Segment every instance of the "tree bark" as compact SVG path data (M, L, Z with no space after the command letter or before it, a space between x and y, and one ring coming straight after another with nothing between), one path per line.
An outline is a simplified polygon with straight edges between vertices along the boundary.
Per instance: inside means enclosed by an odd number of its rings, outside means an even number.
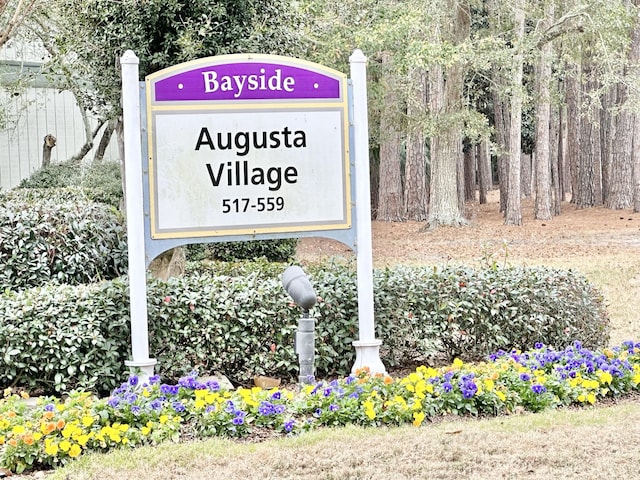
M51 134L47 134L44 138L43 147L43 154L42 167L45 168L49 166L51 162L51 154L52 150L56 145L56 137Z
M615 119L616 126L615 131L615 139L612 143L612 151L609 175L609 189L605 198L605 207L612 209L625 209L634 206L637 195L635 177L638 173L637 158L634 153L638 140L634 138L637 130L636 125L638 121L638 116L635 108L629 107L631 102L629 85L637 85L640 81L640 74L638 64L640 60L640 21L638 8L639 0L634 0L633 4L636 8L636 16L633 28L631 32L631 47L627 56L627 62L625 70L626 81L619 84L617 88L617 105L619 113Z
M601 105L597 102L584 105L586 118L581 122L580 135L580 153L577 166L577 179L576 204L578 208L585 208L603 205L602 182L602 150L600 130L600 114ZM582 67L583 76L581 87L581 97L586 100L595 97L595 93L600 86L591 63L590 53L588 51L583 54Z
M183 247L176 247L162 253L152 261L149 267L149 273L156 278L166 281L170 278L182 276L185 271L186 259L185 252Z
M535 172L533 166L537 161L536 155L522 153L520 165L521 165L521 193L523 198L530 198L532 194L532 189L533 177L535 176Z
M566 148L567 156L567 164L569 172L571 203L577 203L578 179L578 160L580 156L580 141L581 121L580 114L581 92L579 80L580 74L580 66L574 62L567 65L567 73L565 83L565 96L567 107L567 144Z
M476 182L476 152L477 150L475 145L469 145L464 151L464 201L471 201L475 200Z
M97 163L103 162L104 155L109 144L116 125L117 119L112 119L108 121L98 146L95 153L93 161Z
M413 127L407 132L406 147L404 205L404 218L411 220L422 221L427 220L428 208L425 144L425 135L422 127ZM426 75L424 71L414 71L411 77L413 81L412 85L416 93L409 101L407 107L407 114L410 119L416 114L420 114L426 110L427 86Z
M399 100L395 85L392 79L394 75L391 66L390 54L385 52L382 56L383 69L386 73L383 80L384 102L381 113L380 128L380 157L377 220L388 221L401 221L403 217L404 204L402 192L401 163L401 136L397 127L399 115L397 111Z
M514 59L514 66L511 79L512 91L512 97L510 113L509 150L508 195L505 214L505 225L522 225L521 200L521 188L520 169L522 110L523 55L522 51L523 47L525 18L524 11L524 0L516 0L514 20L516 33L514 40L516 52Z
M551 173L550 142L550 118L551 114L550 101L551 64L552 58L552 42L547 42L542 46L537 66L536 85L536 139L535 143L536 161L535 191L534 218L540 220L550 220L552 216ZM547 30L553 24L554 12L553 2L546 4L544 20L540 24L540 29Z
M490 159L488 153L488 142L484 140L479 144L477 145L478 173L478 179L479 201L480 204L487 204L487 192L492 187L491 172Z
M561 133L561 122L560 109L554 106L551 111L550 128L550 152L551 174L552 210L552 216L560 215L562 206L561 204L563 196L562 191L562 155L561 144L562 140Z
M429 227L434 228L440 225L461 225L466 223L463 216L464 198L459 186L463 158L462 147L462 126L459 121L451 121L462 106L464 67L460 62L455 62L451 65L447 65L446 75L441 64L433 64L429 72L429 91L430 111L439 124L438 117L447 119L449 124L445 128L440 127L431 139L431 173L430 190ZM451 25L444 25L442 29L449 28L443 38L435 38L436 41L448 40L454 45L459 45L468 37L470 17L469 4L448 0L447 4L453 15Z

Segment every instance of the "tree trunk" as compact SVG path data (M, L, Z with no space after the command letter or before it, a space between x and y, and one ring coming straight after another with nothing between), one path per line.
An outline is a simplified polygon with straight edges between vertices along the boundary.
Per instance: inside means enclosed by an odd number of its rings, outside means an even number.
M591 117L591 121L582 121L580 131L580 153L577 166L577 179L576 204L578 208L584 208L603 205L602 188L602 159L599 114L600 104L591 104L586 106L588 113ZM583 74L581 97L589 100L599 87L595 74L590 64L591 60L587 55L583 60L582 68Z
M459 132L452 132L453 128L449 126L448 128L437 133L431 138L430 147L431 158L430 183L429 228L434 228L440 225L459 225L463 223L463 218L458 205L457 176L457 155L459 151L456 144L462 140ZM429 72L429 92L430 110L433 116L446 115L445 106L446 100L444 76L441 65L433 65Z
M634 136L638 119L636 109L630 106L630 85L637 85L640 81L640 74L638 66L640 59L640 21L637 7L640 2L636 0L632 3L636 6L636 17L633 29L631 33L631 47L627 56L628 61L625 70L626 81L619 84L617 90L617 105L619 112L616 118L615 139L612 143L612 153L609 174L608 193L605 197L605 207L612 209L622 209L629 208L634 205L636 194L635 190L634 171L637 176L636 162L634 156L634 145L638 143Z
M525 17L524 12L524 0L516 0L514 20L516 34L514 40L516 52L514 59L514 66L511 79L512 91L512 97L510 113L509 147L508 195L505 214L505 225L522 225L521 198L520 159L521 151L522 100L523 61L523 46Z
M532 194L532 187L533 177L535 173L533 166L537 161L536 157L529 154L521 153L521 193L523 198L530 198Z
M176 247L162 253L152 261L149 267L149 273L156 278L166 281L170 278L182 276L184 274L186 262L185 252L183 247Z
M487 204L487 193L491 186L492 187L490 163L490 158L488 154L488 142L484 139L477 147L478 155L477 153L478 165L478 179L479 201L480 204Z
M560 108L553 107L551 112L550 127L550 143L551 177L552 205L552 216L560 215L562 206L561 204L563 196L562 191L562 157L561 144L562 140L561 135L561 123Z
M108 121L93 159L94 162L99 163L103 160L106 149L109 144L117 122L116 118Z
M507 185L508 185L509 151L509 137L510 123L508 111L509 107L508 103L497 90L504 84L504 78L495 71L492 76L495 87L493 92L494 114L494 120L496 133L498 176L498 182L500 193L500 203L499 212L505 212L508 194Z
M637 113L634 115L633 130L632 163L633 165L634 179L634 197L633 208L635 213L640 212L640 117ZM640 10L636 10L636 16L632 38L632 43L629 55L630 75L634 80L636 86L640 81ZM634 5L638 8L640 1L634 0Z
M640 120L636 115L636 120L634 123L634 141L632 154L634 169L634 202L633 209L634 213L640 212Z
M460 166L463 162L462 149L462 126L459 121L452 121L462 106L464 67L460 61L447 66L446 75L441 64L434 64L429 72L430 111L438 123L438 117L448 120L446 128L440 127L431 139L431 175L430 190L429 227L434 228L440 225L460 225L466 223L463 216L464 199L462 195L462 210L460 203L460 192L458 185L460 178ZM448 40L455 45L459 45L468 37L470 16L468 4L451 0L448 0L449 11L453 12L454 16L444 39L437 38L436 41Z
M550 142L550 118L551 114L550 101L551 64L552 58L552 43L549 41L542 46L538 62L536 80L536 139L535 143L536 161L536 172L534 218L540 220L550 220L552 216L551 175ZM554 3L548 3L545 8L545 17L538 27L543 30L549 29L553 23L554 13Z
M509 97L501 92L509 87L507 79L503 69L494 66L491 71L492 96L494 111L495 136L497 167L497 180L500 194L499 197L500 201L499 210L503 215L506 210L508 194L509 152L509 132L510 128L509 107ZM487 9L489 25L492 31L499 31L501 27L499 24L501 16L499 10L500 8L498 0L487 1Z
M401 163L401 136L397 127L399 123L398 105L399 101L395 85L393 80L394 74L390 65L391 61L389 53L382 53L382 60L383 68L386 73L383 78L382 86L384 93L384 103L382 108L380 124L380 155L377 220L388 221L402 221L404 205L402 192Z
M567 107L567 144L566 148L567 158L567 163L569 172L571 203L577 203L578 178L577 172L578 160L580 156L580 139L581 123L580 114L581 94L579 79L580 75L580 65L573 63L567 65L567 73L565 81L565 95Z
M51 154L52 150L56 145L56 137L51 134L47 134L44 138L43 147L43 154L42 167L45 168L49 166L51 162Z
M610 186L610 167L612 162L613 150L613 142L616 136L617 121L615 121L614 114L611 110L616 107L618 90L614 87L610 87L600 98L600 108L598 115L600 126L601 172L602 170L602 192L603 200L609 196Z
M469 145L464 151L464 197L465 201L475 201L476 181L476 145Z
M425 135L422 127L414 127L409 129L406 142L405 181L404 196L404 218L411 220L422 221L427 220L427 184L425 154ZM415 71L412 75L412 85L416 93L414 97L409 99L407 107L407 114L410 120L416 114L422 114L426 109L427 86L426 75L424 71Z

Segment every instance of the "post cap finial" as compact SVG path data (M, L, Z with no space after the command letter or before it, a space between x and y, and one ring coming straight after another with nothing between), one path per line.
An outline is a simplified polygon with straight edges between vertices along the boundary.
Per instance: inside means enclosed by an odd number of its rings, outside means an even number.
M139 64L139 59L132 50L127 50L122 56L120 59L120 63L123 64Z

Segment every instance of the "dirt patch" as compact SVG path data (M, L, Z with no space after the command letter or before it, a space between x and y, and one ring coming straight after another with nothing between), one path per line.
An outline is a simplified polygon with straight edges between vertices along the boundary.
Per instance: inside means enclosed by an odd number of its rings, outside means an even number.
M425 231L425 223L412 221L406 222L372 222L373 262L378 265L405 264L427 264L460 261L479 260L488 256L499 257L506 255L512 262L521 259L538 259L593 256L605 254L611 255L627 252L637 253L640 248L640 213L635 213L631 210L612 210L599 207L580 209L569 203L562 204L562 213L548 221L534 220L532 199L523 199L523 226L507 226L499 209L497 192L491 192L490 201L482 206L475 202L468 205L469 225L462 227L443 227ZM306 238L301 240L297 255L301 261L314 261L337 257L349 257L354 255L349 248L334 240L319 238Z

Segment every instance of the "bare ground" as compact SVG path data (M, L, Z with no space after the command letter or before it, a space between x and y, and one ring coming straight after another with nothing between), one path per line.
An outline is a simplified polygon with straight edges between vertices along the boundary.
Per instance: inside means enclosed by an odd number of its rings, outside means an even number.
M577 209L573 204L563 203L561 214L548 221L534 220L533 203L530 199L523 200L523 226L507 226L500 211L496 192L491 192L489 204L480 205L476 202L468 206L469 225L462 227L442 227L432 230L425 229L425 224L420 222L372 222L373 259L377 265L445 263L451 261L467 262L484 258L488 255L502 257L506 254L511 262L578 257L589 257L601 255L636 254L640 253L640 213L635 213L631 210L611 210L600 207ZM348 248L333 239L302 239L298 251L298 258L306 261L353 255Z

